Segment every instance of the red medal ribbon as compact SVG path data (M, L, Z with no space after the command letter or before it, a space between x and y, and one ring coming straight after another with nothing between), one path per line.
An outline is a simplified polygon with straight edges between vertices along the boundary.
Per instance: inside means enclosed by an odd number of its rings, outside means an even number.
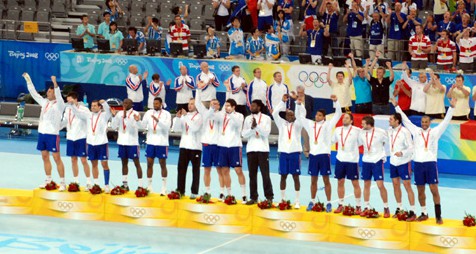
M294 122L290 124L291 128L288 127L289 125L286 126L287 128L288 137L288 141L292 140L291 139L291 136Z
M98 121L100 117L102 112L100 111L96 120L93 126L93 121L94 117L92 114L91 121L91 126L93 134L94 134L97 127Z
M153 121L153 129L155 133L156 129L156 128L160 119L160 118L162 111L161 109L160 112L158 116L158 117L155 118L159 119L157 121L153 118L152 117Z
M397 137L402 127L403 126L400 126L394 138L392 138L391 149L393 152L395 142L396 142Z
M343 150L345 146L345 143L352 129L352 125L349 129L349 130L346 135L345 139L343 139L343 131L344 127L342 127L341 132L341 143Z
M227 122L227 115L229 115L225 113L225 115L223 125L222 134L224 134L228 124L230 120L229 118Z
M126 130L126 126L124 118L125 120L125 117L126 119L125 114L122 119L123 129L124 132ZM127 117L128 119L134 111L132 109L131 111Z
M68 119L69 126L71 127L73 120L74 122L75 116L75 114L72 119L71 117L72 109L70 109Z
M188 131L189 127L187 123L185 123L186 131L187 135L188 133ZM192 122L194 118L198 113L199 112L197 112L196 112L191 119Z
M320 127L317 133L317 136L316 133L317 122L315 122L314 127L314 135L315 143L317 143L318 139L319 136L322 128L322 124Z
M375 128L373 128L371 137L370 142L369 144L368 139L368 131L366 134L366 141L367 151L370 152L372 143L374 136Z
M422 136L422 137L424 141L426 151L428 149L428 145L431 129L428 130L428 131L428 134L426 138L425 137L422 130L421 134Z

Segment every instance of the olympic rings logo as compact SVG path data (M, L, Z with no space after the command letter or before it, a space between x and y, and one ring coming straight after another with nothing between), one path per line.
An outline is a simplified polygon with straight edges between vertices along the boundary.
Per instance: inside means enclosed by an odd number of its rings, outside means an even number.
M74 206L74 204L70 202L66 202L60 201L57 203L57 207L58 207L60 211L65 212L67 212L71 210Z
M323 72L319 75L317 72L313 71L309 73L305 71L301 71L298 75L298 79L307 87L311 87L313 84L316 88L320 88L324 85L323 84L327 83L327 73Z
M127 59L122 58L118 58L114 61L119 65L126 65L128 61Z
M454 237L449 237L441 236L440 239L440 243L441 243L446 247L453 247L458 244L458 239Z
M358 230L358 233L362 239L369 239L373 238L376 234L375 230L364 228Z
M59 53L54 53L46 52L44 55L47 60L50 61L57 61L59 58Z
M224 72L225 71L230 71L230 69L231 69L229 65L219 64L218 68L222 71Z
M455 78L447 77L445 79L446 84L454 84L455 82Z
M142 217L146 214L146 210L144 208L132 207L131 206L130 210L129 210L132 216L133 217L138 218Z
M213 225L217 223L220 219L220 216L215 214L205 214L207 213L203 214L203 217L206 223L209 224Z
M284 221L280 221L280 226L282 230L288 232L293 231L296 227L296 223L294 222Z

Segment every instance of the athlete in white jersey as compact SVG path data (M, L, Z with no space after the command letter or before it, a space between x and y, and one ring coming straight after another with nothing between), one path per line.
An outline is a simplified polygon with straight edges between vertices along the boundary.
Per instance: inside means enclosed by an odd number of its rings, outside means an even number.
M167 108L166 103L165 105L166 91L165 85L170 87L171 81L172 80L168 80L165 84L164 82L160 80L160 75L156 73L152 75L152 81L149 85L148 104L147 104L148 109L150 109L154 108L154 99L158 97L162 99L163 103L162 104L163 108Z
M91 102L91 111L81 111L74 107L71 108L77 117L87 121L85 128L87 131L87 139L86 137L88 160L91 160L92 168L93 181L95 185L99 185L98 178L99 174L98 167L98 161L101 161L104 174L105 188L105 193L109 193L110 189L109 185L110 173L108 162L109 153L108 148L108 137L107 139L108 122L111 117L111 113L109 105L103 100L99 101L95 100Z
M300 156L302 151L301 138L301 133L303 125L300 119L296 119L293 111L286 109L286 104L288 104L289 96L287 93L282 96L282 101L275 106L272 115L279 131L278 147L279 157L279 173L281 176L280 184L281 198L284 202L286 199L286 182L288 174L291 174L294 180L295 194L296 195L294 209L300 209L300 200L299 196L300 192L300 181L299 176L301 173L301 158ZM286 111L285 118L284 120L279 114L282 111Z
M365 207L361 214L362 217L366 217L370 210L370 190L372 177L375 182L377 183L384 206L384 218L390 218L390 211L388 207L388 194L383 182L384 178L384 164L386 160L385 144L388 139L386 131L382 129L375 127L375 119L371 116L364 116L362 120L362 130L359 136L359 143L364 146L364 152L362 160L363 169L362 167L361 177L364 182L364 203Z
M204 168L204 176L205 192L210 195L210 187L211 179L210 175L212 166L216 167L219 179L220 191L220 200L224 200L224 187L225 189L224 181L224 177L222 172L221 167L218 166L219 152L217 144L219 137L219 128L218 124L214 119L215 111L218 111L220 107L219 101L217 99L213 99L210 103L210 109L208 109L201 103L197 103L196 106L197 111L202 115L202 119L203 121L201 133L202 133L201 139L202 147L202 165ZM201 101L202 90L198 89L196 93L196 101Z
M41 107L41 111L38 130L39 136L38 138L37 149L41 151L46 176L46 180L44 184L40 185L40 188L43 188L52 181L51 173L52 167L49 156L51 152L57 167L58 173L60 177L60 182L59 191L65 191L66 189L64 177L64 165L61 159L59 151L60 151L59 142L60 138L59 133L61 126L61 119L65 106L60 89L56 81L56 77L52 76L51 78L55 88L50 87L47 91L46 98L44 98L38 94L30 77L26 72L22 75L26 81L28 90L34 99Z
M202 115L196 110L195 103L195 99L191 98L189 102L188 107L188 112L183 109L177 112L176 116L173 121L172 131L182 133L179 147L180 147L177 170L178 170L177 179L177 190L183 195L185 194L186 178L188 165L190 161L192 165L192 182L190 199L195 199L199 192L200 164L202 147L200 141L202 125Z
M403 184L407 192L410 205L410 209L407 221L410 222L416 220L415 207L415 198L413 190L411 186L411 161L414 149L412 137L410 131L402 125L402 119L401 114L397 113L390 116L389 121L390 127L387 135L389 139L388 143L390 146L390 176L392 179L395 198L397 202L397 208L393 218L396 218L398 214L402 209L402 194L400 184L400 178L403 182Z
M457 102L457 98L453 98L450 102L450 106L443 121L437 126L433 128L430 127L431 119L427 116L423 116L421 120L421 128L413 124L403 112L397 104L393 97L391 101L395 107L396 112L401 114L403 123L413 135L413 140L415 149L413 158L415 167L414 173L415 181L415 185L417 185L419 202L423 213L417 218L417 221L424 221L428 219L428 214L426 208L425 184L429 184L430 190L433 196L433 200L435 205L435 215L437 224L444 224L441 215L441 208L440 197L438 187L439 180L438 179L437 157L438 147L438 141L448 126L453 116L454 108Z
M213 117L214 121L219 124L219 130L220 134L217 142L219 153L218 166L220 167L224 178L224 183L227 190L227 195L231 195L231 186L230 167L235 169L242 192L242 202L244 205L247 201L246 192L246 185L245 177L242 171L242 145L241 134L243 122L244 119L242 114L235 111L236 103L233 99L228 99L225 103L222 111L218 111L218 108L215 108L216 112Z
M171 117L170 113L162 108L162 100L159 96L154 99L153 109L149 110L145 113L141 123L142 127L147 129L147 136L146 140L147 146L146 152L147 164L148 190L152 192L152 186L153 166L155 158L158 158L161 169L162 180L161 195L162 196L166 195L167 169L166 164L166 160L168 156L169 138L169 131L171 127Z
M234 99L237 104L235 111L242 114L244 116L248 115L246 106L247 104L247 84L245 79L241 75L240 67L236 65L232 67L232 72L233 74L229 77L225 83L225 85L229 91L227 99Z
M78 157L80 158L87 181L85 191L88 191L92 187L90 177L90 168L86 158L87 154L86 135L87 137L86 119L77 117L73 108L80 112L89 112L88 108L78 103L78 95L75 91L69 93L66 97L68 104L67 108L65 110L62 121L62 125L66 126L67 132L66 139L67 137L67 156L71 157L72 168L73 172L73 182L79 184L78 173Z
M261 75L262 73L260 68L255 68L253 71L254 79L249 83L247 91L247 99L248 107L254 100L258 100L257 99L262 101L264 105L267 105L267 92L268 86L265 81L261 79ZM268 108L266 107L267 108L263 108L261 112L267 114L268 112Z
M126 86L127 90L127 98L132 100L134 110L141 111L143 110L143 101L144 97L143 92L143 87L147 86L146 81L148 74L146 70L143 75L144 76L139 75L137 66L133 65L129 65L129 73L125 81Z
M182 65L180 67L180 76L176 77L174 83L174 89L176 92L176 103L177 107L176 110L177 112L182 110L183 109L187 111L188 111L188 104L190 99L193 98L193 91L195 88L195 82L193 77L189 75L188 76L188 71L186 66Z
M202 72L201 73L197 75L196 79L197 85L202 91L202 98L201 96L202 102L207 108L209 107L209 103L212 99L216 99L216 88L219 87L220 83L217 76L212 72L209 70L209 66L207 62L201 62L200 67Z
M133 101L129 99L124 99L123 104L123 110L117 112L113 108L111 111L112 115L114 116L111 123L111 127L118 130L118 135L117 144L119 145L118 156L121 160L122 164L122 178L123 183L122 187L129 191L127 176L128 178L128 163L129 159L132 159L136 168L138 179L138 187L142 187L142 170L139 159L140 152L138 135L140 123L140 114L132 108Z
M360 128L353 126L353 117L350 113L345 113L342 119L343 126L337 127L334 132L331 142L332 144L337 143L338 147L336 159L335 172L335 178L338 179L338 190L339 206L333 213L341 213L344 208L345 186L344 188L345 179L351 180L354 190L354 195L356 199L356 213L360 215L361 209L361 189L359 183L359 172L358 168L359 156L359 137L361 130Z
M307 211L311 211L314 205L316 200L318 176L321 175L323 179L326 197L327 198L326 211L331 212L332 211L331 198L331 186L329 178L331 171L330 153L332 132L336 124L342 115L341 107L335 95L331 95L331 99L335 102L335 113L330 121L326 121L326 112L322 109L318 110L315 117L315 122L306 118L306 110L301 101L297 101L296 110L296 115L300 120L309 135L310 150L308 172L311 177L311 202L308 204Z

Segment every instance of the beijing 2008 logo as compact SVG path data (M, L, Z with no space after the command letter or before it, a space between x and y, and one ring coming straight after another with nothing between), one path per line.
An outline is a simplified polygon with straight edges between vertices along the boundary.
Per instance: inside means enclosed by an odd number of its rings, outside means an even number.
M127 64L128 60L124 58L118 58L114 61L119 65L123 65L122 66Z
M298 77L299 81L300 81L307 87L315 86L317 88L321 88L324 84L328 82L327 79L327 73L322 71L319 75L319 73L315 71L309 72L302 70L304 71L299 72Z

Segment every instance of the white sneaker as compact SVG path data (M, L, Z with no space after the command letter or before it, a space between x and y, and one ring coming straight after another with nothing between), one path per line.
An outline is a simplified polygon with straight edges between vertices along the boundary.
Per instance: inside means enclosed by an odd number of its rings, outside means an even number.
M84 191L86 192L90 192L89 191L92 187L92 185L91 184L87 184Z
M40 190L41 189L45 189L45 188L48 183L48 182L46 179L45 182L39 185Z
M162 189L160 193L160 196L166 196L166 189Z
M148 191L152 193L153 192L153 188L152 185L149 185L147 188Z
M58 191L62 192L66 191L66 185L63 183L59 185L59 187Z
M104 189L104 191L107 195L108 194L110 193L110 189L109 185L106 185Z
M294 206L294 209L300 209L300 203L298 202L296 202Z

